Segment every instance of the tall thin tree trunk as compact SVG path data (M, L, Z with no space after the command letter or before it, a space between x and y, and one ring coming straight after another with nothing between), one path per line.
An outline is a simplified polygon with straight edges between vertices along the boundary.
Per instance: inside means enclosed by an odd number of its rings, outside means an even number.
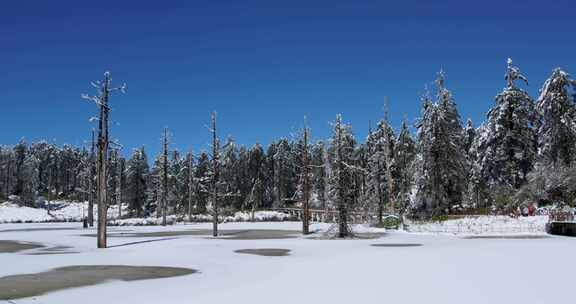
M109 73L105 74L104 86L100 103L100 118L99 123L98 146L97 171L97 189L98 219L97 244L98 248L107 248L107 242L106 227L107 221L107 201L108 193L107 180L108 174L107 169L107 161L109 138L108 129L109 109L108 105L110 78Z

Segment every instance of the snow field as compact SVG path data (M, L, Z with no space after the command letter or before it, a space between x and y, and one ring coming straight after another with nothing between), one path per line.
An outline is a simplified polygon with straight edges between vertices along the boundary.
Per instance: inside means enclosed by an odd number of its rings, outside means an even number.
M571 238L555 237L534 240L464 239L454 236L390 232L380 239L364 240L315 240L302 238L267 240L236 240L214 239L203 236L127 238L109 238L111 249L95 249L95 238L83 236L87 230L77 230L18 232L0 232L0 238L70 246L81 253L64 255L34 256L21 253L0 254L4 265L0 269L0 276L37 272L68 265L95 265L104 264L184 267L196 269L201 273L175 278L129 282L116 282L55 292L35 298L21 299L15 303L100 303L104 294L108 299L121 299L123 303L271 303L363 303L385 302L408 303L545 303L566 302L571 295L563 291L571 290L572 284L570 277L576 269L571 261L576 244ZM276 229L299 230L301 222L262 222L258 223L224 223L220 229ZM134 227L111 227L110 231L127 230L138 232L196 229L210 229L209 222L189 225ZM233 253L235 250L247 248L282 248L292 250L287 257L265 257ZM78 227L79 223L51 223L47 224L0 224L0 230L19 228ZM419 243L421 247L399 248L380 248L369 246L375 243ZM330 224L314 224L312 230L327 230ZM382 230L362 227L355 230L376 232Z

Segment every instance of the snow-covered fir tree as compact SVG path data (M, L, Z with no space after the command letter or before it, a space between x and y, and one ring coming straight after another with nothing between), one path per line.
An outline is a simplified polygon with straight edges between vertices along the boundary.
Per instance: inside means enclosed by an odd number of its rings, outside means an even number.
M476 138L476 129L471 119L469 118L468 117L464 131L464 136L465 144L464 148L466 153L471 157L471 149Z
M134 151L131 157L127 162L126 169L126 177L125 194L127 203L128 203L131 216L140 217L144 215L144 204L148 201L149 173L148 159L144 147L140 148L135 150Z
M337 115L336 119L333 124L333 134L331 140L330 153L331 151L330 164L332 173L329 180L330 196L335 205L338 215L337 217L338 227L337 237L343 238L351 236L352 232L349 226L349 216L354 207L354 197L357 191L354 179L357 169L354 165L354 151L356 144L354 137L351 130L351 126L344 124L342 121L341 115Z
M416 195L413 204L415 211L425 212L425 214L430 215L449 213L452 207L462 203L467 183L466 173L467 165L464 150L463 130L457 108L450 92L445 86L445 79L444 74L441 70L436 81L437 89L437 102L432 102L429 97L425 96L423 104L422 117L418 123L418 140L417 145L419 154L416 165Z
M379 223L382 222L385 206L391 204L390 200L393 199L394 188L392 170L396 141L395 134L385 114L385 118L378 122L377 127L374 131L370 132L366 141L367 153L368 154L366 168L367 176L366 189L364 197L368 206L370 206L369 210L376 212Z
M394 195L395 202L401 213L409 206L410 200L410 195L413 184L413 164L416 153L416 148L414 140L407 124L406 120L403 120L398 137L396 141L392 166L392 171Z
M512 65L512 61L509 59L505 78L507 87L495 97L495 104L487 114L487 121L479 128L478 135L471 149L475 163L473 167L472 184L473 200L477 203L494 200L493 194L513 191L521 187L526 181L527 175L533 167L536 157L535 126L535 117L533 100L525 91L517 87L516 80L521 79L527 83L526 79L520 72L518 68Z
M325 163L327 163L327 160L325 160L326 154L326 150L325 145L323 141L319 141L312 146L311 159L312 171L312 192L311 207L319 209L325 209L327 204L327 197L326 193L327 189L326 181L327 179L327 175Z
M196 190L194 208L193 206L194 213L206 213L207 209L209 190L210 184L209 186L210 179L209 172L210 160L208 155L206 151L202 151L199 156L197 162L195 173Z
M570 75L561 69L557 68L545 82L540 91L540 95L536 103L537 108L542 120L538 132L538 154L540 162L546 165L558 165L571 166L576 158L576 129L575 125L576 113L574 101L569 90L573 90L576 82L570 78Z

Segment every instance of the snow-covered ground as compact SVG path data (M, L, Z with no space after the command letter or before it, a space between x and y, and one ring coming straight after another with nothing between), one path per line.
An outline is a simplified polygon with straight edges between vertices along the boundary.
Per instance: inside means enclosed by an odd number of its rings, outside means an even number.
M9 223L54 222L60 222L81 221L87 214L88 206L88 202L71 202L53 201L50 206L51 206L50 215L47 209L40 208L22 207L10 202L0 203L0 223ZM108 208L108 218L114 218L118 213L118 206L113 205ZM94 215L97 216L97 208L94 206ZM127 206L123 205L123 210L125 210Z
M79 253L62 255L26 255L25 252L0 254L0 276L40 272L57 267L72 265L93 265L104 264L184 267L198 269L200 273L173 278L127 282L110 282L105 284L58 291L37 297L14 300L13 303L100 303L104 301L112 303L204 303L291 303L457 303L568 303L573 301L572 288L576 267L572 261L576 246L576 239L561 237L534 239L466 239L448 235L391 232L378 239L336 240L310 239L235 240L215 239L204 236L146 237L141 238L119 237L109 238L110 246L125 245L106 249L96 249L94 237L80 236L87 230L1 231L28 228L80 228L80 223L46 223L42 224L0 224L0 239L37 242L57 246L69 246ZM263 222L259 223L228 223L220 225L222 229L274 229L299 230L301 222ZM151 232L211 228L208 222L188 225L135 227L110 227L111 231ZM290 256L282 257L266 257L234 253L234 250L247 248L282 248L291 250ZM375 243L398 244L423 244L419 247L371 247ZM314 224L312 230L327 230L328 224ZM364 227L362 231L382 231Z
M514 218L509 216L473 216L459 219L448 220L440 222L427 222L419 223L415 222L407 225L406 228L409 232L428 233L439 233L465 235L466 234L537 234L545 234L545 226L548 221L548 216L535 216Z
M49 214L47 209L39 208L22 207L10 202L0 203L0 223L30 223L53 222L80 222L87 214L88 206L88 202L72 202L54 201L51 205L51 210ZM129 218L117 219L119 214L117 205L111 205L108 209L107 217L111 220L110 225L123 226L150 225L159 225L162 221L157 217L145 218ZM253 216L254 221L280 221L289 220L290 216L284 213L273 211L256 211ZM237 212L232 215L222 217L221 221L228 222L243 222L252 220L252 214L248 212ZM194 215L191 222L211 222L213 218L209 215ZM128 206L124 204L122 208L124 216L126 215ZM171 224L176 221L175 217L171 216L169 220ZM97 217L97 209L95 205L94 210L94 216ZM189 221L186 217L185 221Z

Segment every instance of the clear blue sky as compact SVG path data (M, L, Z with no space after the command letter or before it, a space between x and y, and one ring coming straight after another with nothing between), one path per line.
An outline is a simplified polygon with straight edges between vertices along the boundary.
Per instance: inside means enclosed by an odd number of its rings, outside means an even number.
M93 93L89 82L100 78L105 70L110 70L116 83L127 82L128 93L112 97L114 125L111 133L124 144L127 152L143 143L152 155L159 150L161 129L167 125L174 135L174 147L182 150L206 148L210 139L206 127L212 109L219 113L221 136L231 134L241 144L268 143L273 139L295 133L306 114L315 139L329 136L329 123L338 112L353 125L356 135L364 140L370 120L374 122L382 116L383 96L390 97L390 116L396 128L405 114L411 123L421 113L419 96L441 67L447 72L447 84L453 92L463 120L470 116L477 124L493 103L493 98L504 86L503 76L506 57L512 57L530 81L529 92L534 96L553 68L559 66L576 73L576 1L412 1L180 1L3 1L0 6L0 144L13 144L23 137L30 141L46 138L60 143L83 144L92 129L88 119L95 114L95 106L79 99L80 93Z

